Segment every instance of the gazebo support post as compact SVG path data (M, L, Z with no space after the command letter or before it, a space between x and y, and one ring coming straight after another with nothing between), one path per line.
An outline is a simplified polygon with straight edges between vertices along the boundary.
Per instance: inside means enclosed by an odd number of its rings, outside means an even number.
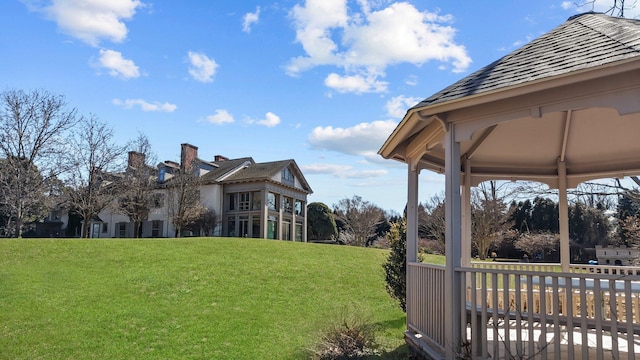
M463 280L456 268L461 266L461 206L460 181L461 175L460 146L455 137L455 124L448 123L445 138L445 175L446 179L445 200L445 217L446 221L445 234L445 252L446 256L445 277L445 305L444 309L445 329L444 339L446 358L451 359L456 358L460 353L462 342L461 314L462 294L461 288Z
M462 210L462 231L461 235L462 241L462 251L461 258L462 266L467 267L471 267L471 254L472 246L471 235L472 237L471 228L472 223L471 214L471 161L465 154L464 161L464 183L462 189L462 204L461 202ZM467 284L470 284L470 274L467 278Z
M418 190L419 188L418 183L419 171L415 165L413 167L410 160L408 168L408 176L407 207L406 211L407 223L407 263L412 262L417 262L418 258L417 254L418 250L417 242L418 234Z
M566 163L560 159L558 161L558 181L559 203L559 219L560 241L561 268L563 272L569 272L570 262L569 224L568 217L567 183L566 168Z

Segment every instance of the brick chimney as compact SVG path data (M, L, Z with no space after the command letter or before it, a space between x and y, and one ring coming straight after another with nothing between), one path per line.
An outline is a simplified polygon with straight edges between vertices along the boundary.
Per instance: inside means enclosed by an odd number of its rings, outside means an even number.
M181 170L190 169L194 164L198 156L198 147L192 145L184 142L181 146L181 163L180 161Z
M228 161L229 159L230 158L220 155L215 155L214 160L216 162Z
M144 166L145 160L145 154L139 152L133 151L129 151L128 154L128 166L132 168L139 169L140 169Z

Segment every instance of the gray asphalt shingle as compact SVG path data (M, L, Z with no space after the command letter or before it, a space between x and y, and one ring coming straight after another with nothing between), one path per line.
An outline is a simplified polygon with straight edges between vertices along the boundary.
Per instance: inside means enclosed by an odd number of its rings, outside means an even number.
M511 53L464 78L419 103L413 109L453 100L476 94L519 85L527 82L539 80L599 66L635 57L640 56L640 20L620 18L597 13L585 13L570 18L563 24Z

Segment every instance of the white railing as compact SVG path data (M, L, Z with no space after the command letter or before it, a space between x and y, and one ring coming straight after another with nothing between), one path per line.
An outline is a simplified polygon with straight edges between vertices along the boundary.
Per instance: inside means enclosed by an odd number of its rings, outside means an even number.
M575 358L614 359L634 359L640 352L640 275L628 275L616 269L608 268L607 272L574 267L570 273L557 272L558 264L544 264L549 271L519 270L513 266L530 266L535 264L501 263L507 267L497 269L492 266L477 266L475 262L471 268L457 268L457 272L464 274L466 296L459 308L466 309L467 326L463 335L463 349L471 358L540 358L571 359ZM445 344L444 333L444 267L431 265L412 263L408 265L407 302L407 320L409 329L420 335L436 353L443 353Z
M467 293L466 303L470 328L468 333L469 349L473 357L486 357L488 353L494 358L539 358L572 359L577 357L602 359L609 356L615 359L625 358L634 359L638 350L635 344L640 337L640 276L546 272L510 271L464 268L458 270L469 274L470 282Z
M445 268L442 266L419 263L407 263L407 285L406 289L407 293L406 305L407 315L407 324L409 329L420 335L422 341L436 353L444 354L444 325L445 321L444 316L444 288Z
M471 265L473 268L482 269L510 270L531 271L543 271L548 272L559 271L560 267L560 264L552 263L541 263L507 262L472 262Z
M557 272L561 271L561 264L557 263L541 263L533 262L529 263L519 262L489 262L475 261L471 263L471 267L481 269L517 270L528 271L534 271ZM573 273L584 273L611 274L640 275L640 266L606 265L570 264L569 271Z

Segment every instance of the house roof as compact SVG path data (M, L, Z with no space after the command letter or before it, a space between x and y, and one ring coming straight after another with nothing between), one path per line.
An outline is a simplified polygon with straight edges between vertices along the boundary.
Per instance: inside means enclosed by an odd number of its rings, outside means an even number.
M422 101L411 109L416 109L469 96L520 85L573 72L596 67L640 56L640 20L614 17L599 13L585 13L570 18L563 24L522 47L473 73Z
M285 168L289 167L301 184L304 190L311 194L312 190L293 159L270 162L257 163L250 157L212 162L217 168L207 173L200 178L205 182L216 182L225 184L258 181L271 181L273 177Z
M220 182L227 183L233 183L259 180L260 181L270 181L276 175L285 168L289 167L301 184L305 191L312 192L311 188L302 174L302 173L293 159L288 159L279 161L258 163L254 163L239 170Z
M244 157L242 158L225 160L223 161L215 161L210 163L217 167L201 177L201 180L206 182L211 181L217 182L218 181L241 166L246 163L254 164L256 162L250 157Z

